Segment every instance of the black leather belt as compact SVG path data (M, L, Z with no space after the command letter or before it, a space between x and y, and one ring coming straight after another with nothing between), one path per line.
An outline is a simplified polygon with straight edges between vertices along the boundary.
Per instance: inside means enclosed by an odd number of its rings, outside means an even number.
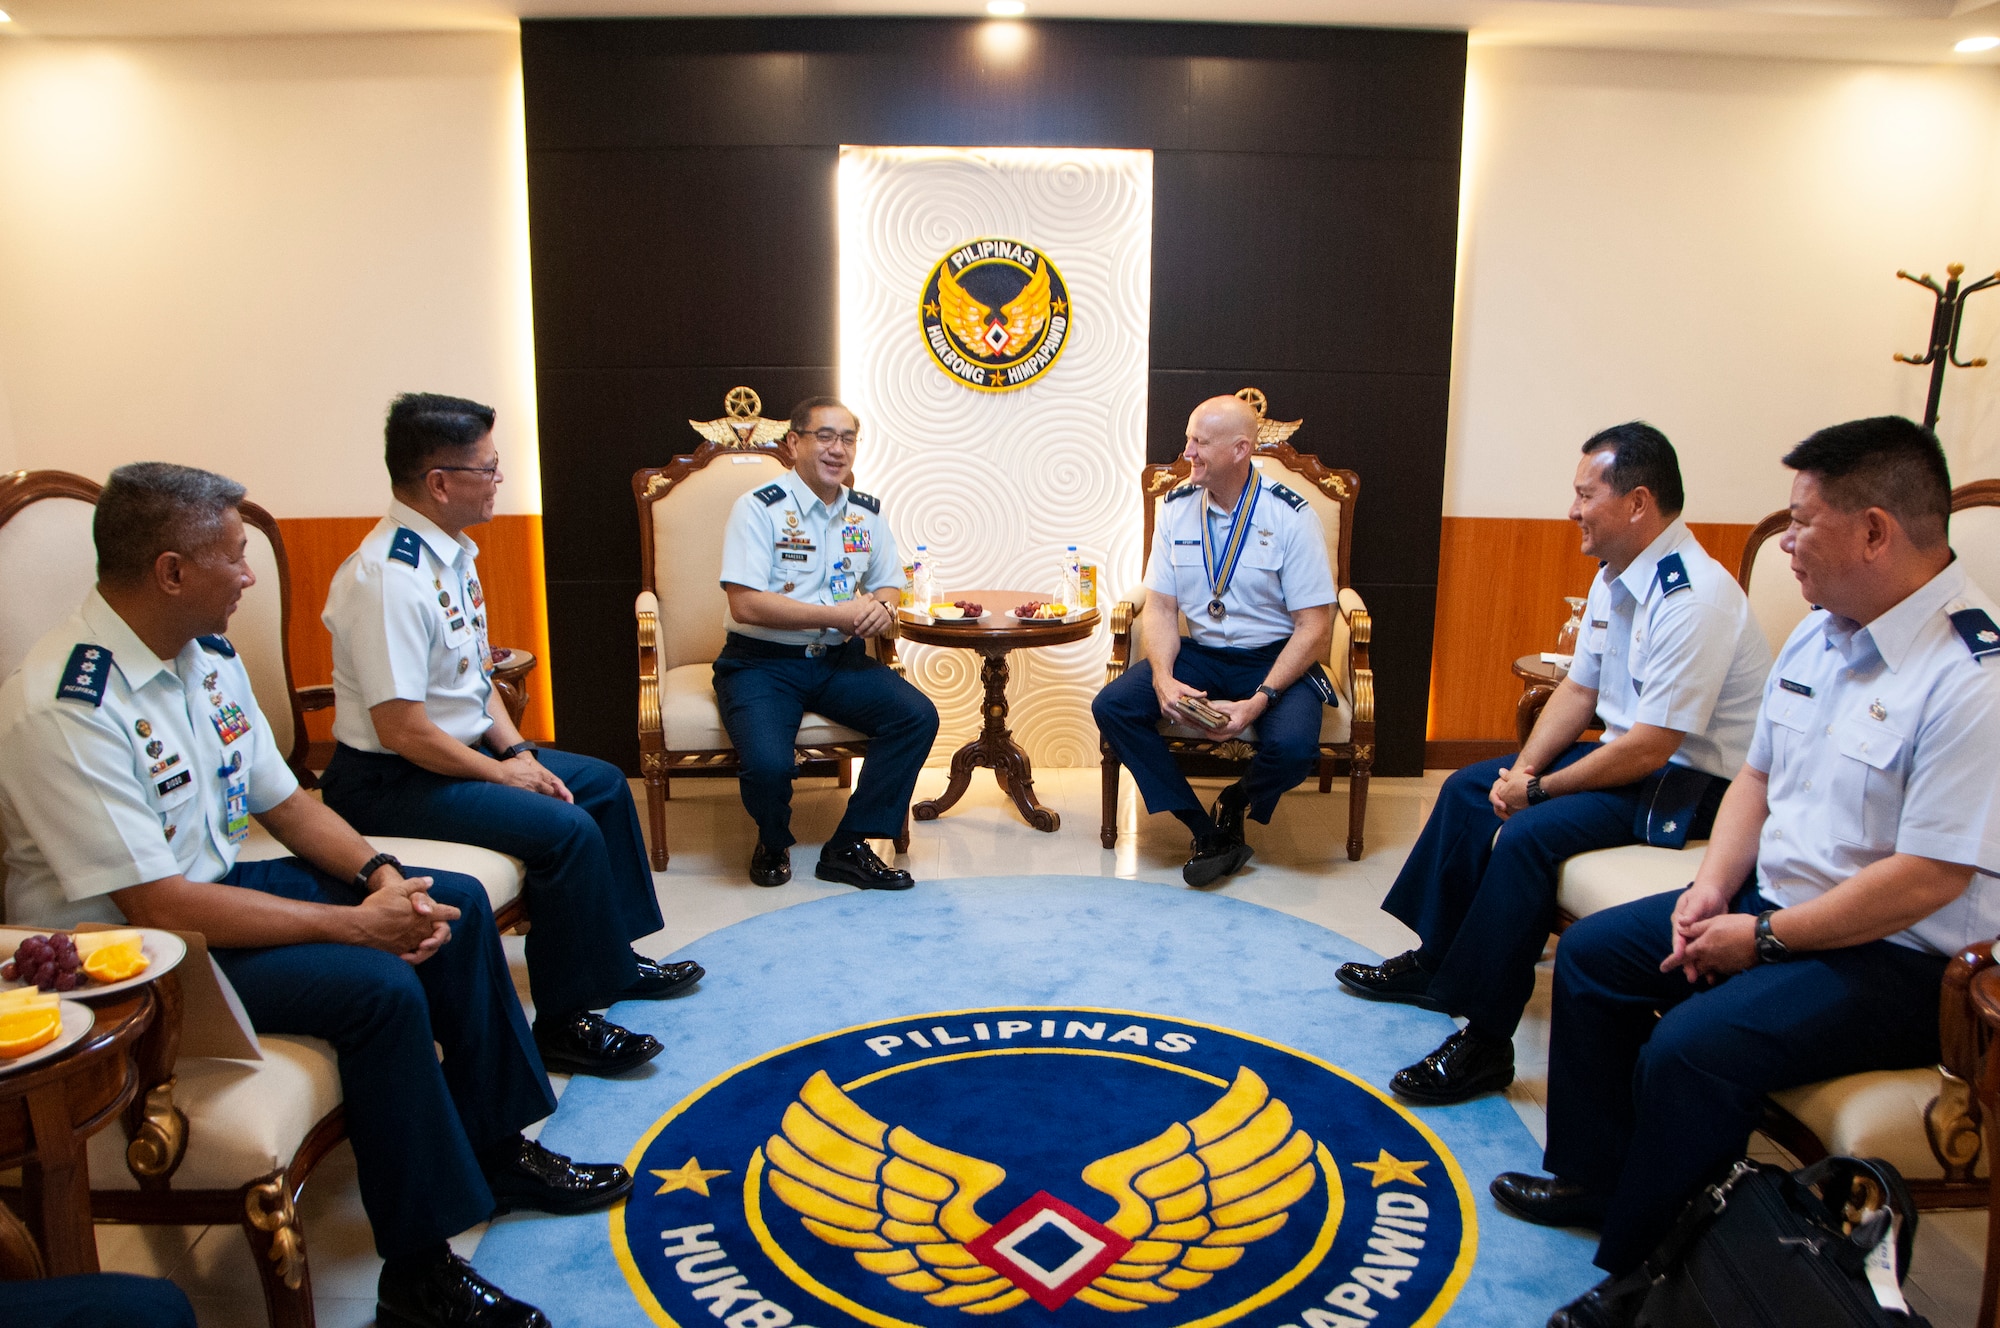
M803 645L773 642L737 633L727 633L723 655L764 659L786 659L819 658L861 645L861 638L851 638L843 642Z

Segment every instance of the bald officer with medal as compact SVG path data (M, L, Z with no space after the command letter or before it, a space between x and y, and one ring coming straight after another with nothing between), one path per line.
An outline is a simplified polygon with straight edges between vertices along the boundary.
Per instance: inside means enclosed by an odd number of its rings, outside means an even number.
M381 1257L376 1322L410 1328L547 1328L548 1318L493 1286L452 1253L448 1239L510 1207L576 1214L616 1203L633 1184L622 1166L575 1164L520 1135L557 1105L513 989L484 886L469 876L401 867L301 788L276 747L241 660L222 633L252 576L241 514L243 487L219 475L162 462L114 470L95 508L98 584L71 618L38 643L0 690L0 828L6 836L8 920L27 927L71 926L85 920L200 931L259 1033L324 1037L335 1051L361 1198ZM295 857L240 862L252 816Z
M739 498L727 518L720 581L728 599L725 646L714 664L714 684L722 718L740 760L740 794L759 830L748 873L757 886L779 886L790 879L790 804L798 727L808 709L869 736L868 755L840 822L819 855L815 876L865 889L902 890L914 884L910 873L883 863L866 842L900 834L917 777L938 730L937 709L922 693L867 653L865 641L891 630L903 580L902 560L877 498L848 487L859 430L857 417L834 397L813 397L794 408L787 437L796 465L780 479Z
M1258 420L1246 402L1227 396L1206 400L1190 415L1185 452L1193 482L1171 492L1161 506L1148 562L1142 627L1144 658L1099 693L1091 707L1102 735L1134 778L1150 812L1170 812L1189 826L1196 840L1182 874L1189 885L1204 886L1240 868L1252 854L1244 836L1244 817L1267 824L1281 794L1304 780L1317 765L1322 704L1334 704L1334 692L1319 664L1329 644L1335 587L1319 519L1301 495L1261 475L1252 464ZM1224 789L1208 812L1176 767L1156 726L1162 718L1225 741L1256 725L1256 753L1244 778ZM1191 636L1179 636L1177 614L1186 616Z
M629 1031L591 1012L618 1000L668 997L690 989L703 973L691 960L667 965L633 953L629 943L663 926L628 784L617 768L593 758L541 748L521 738L492 682L484 597L466 527L491 520L501 474L490 406L447 396L408 393L392 403L385 430L385 457L394 495L388 514L335 573L322 619L333 638L336 749L321 783L326 803L365 833L451 840L485 847L522 859L530 926L525 946L538 1046L553 1071L606 1075L630 1070L659 1053L658 1039Z

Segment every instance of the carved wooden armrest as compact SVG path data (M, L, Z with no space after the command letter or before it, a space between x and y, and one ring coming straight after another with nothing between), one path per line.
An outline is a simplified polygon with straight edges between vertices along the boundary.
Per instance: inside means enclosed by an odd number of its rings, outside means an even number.
M1997 997L1993 942L1969 946L1949 963L1941 985L1939 1013L1942 1060L1939 1068L1943 1081L1939 1095L1928 1103L1923 1116L1927 1140L1948 1181L1971 1181L1979 1162L1983 1144L1983 1121L1986 1111L1994 1109L1999 1068L1988 1054L1996 1025L2000 1025L2000 1001Z
M299 687L297 693L302 711L311 712L333 708L335 704L335 692L330 684Z
M642 592L635 604L639 666L638 689L638 731L642 737L662 734L658 668L658 629L657 598L649 592Z
M900 678L906 676L906 667L897 654L896 644L899 634L896 627L893 623L891 628L882 635L870 639L869 646L876 659L889 668Z
M154 1019L137 1044L134 1063L141 1089L125 1109L123 1123L128 1140L125 1156L127 1167L143 1191L165 1190L184 1157L188 1139L188 1123L184 1113L174 1103L175 1074L183 1017L183 995L178 972L167 972L154 981L151 988L156 1003Z
M1354 723L1372 723L1375 718L1375 695L1369 649L1372 636L1372 617L1359 593L1348 586L1339 591L1338 611L1348 623L1347 660L1328 660L1330 664L1349 678L1353 689Z
M1111 637L1111 651L1106 670L1106 686L1121 676L1130 665L1133 626L1141 608L1130 600L1120 600L1112 607L1109 618Z

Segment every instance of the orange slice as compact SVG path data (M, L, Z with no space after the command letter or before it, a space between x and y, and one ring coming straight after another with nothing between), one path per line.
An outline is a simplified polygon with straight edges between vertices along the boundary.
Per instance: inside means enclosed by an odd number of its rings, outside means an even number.
M39 1007L18 1010L0 1015L0 1058L17 1058L39 1049L55 1040L62 1030L60 1008Z
M82 967L85 974L98 981L108 983L122 981L144 972L150 966L142 951L142 938L134 936L129 939L95 949L83 960Z

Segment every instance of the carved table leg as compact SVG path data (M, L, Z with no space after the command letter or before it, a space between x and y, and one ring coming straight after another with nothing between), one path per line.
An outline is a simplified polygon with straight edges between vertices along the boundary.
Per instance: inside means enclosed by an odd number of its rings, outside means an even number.
M99 1271L90 1203L88 1169L83 1139L78 1138L70 1118L66 1084L58 1081L28 1093L27 1106L37 1151L36 1161L24 1168L24 1180L30 1180L31 1227L36 1227L50 1277Z
M916 804L912 811L918 820L932 820L955 804L965 791L973 767L992 768L1001 789L1007 793L1031 827L1050 833L1060 826L1060 815L1038 803L1033 786L1032 767L1026 752L1015 743L1006 723L1009 710L1006 693L1009 671L1006 648L995 648L985 654L981 677L985 687L984 722L980 736L954 753L948 786L938 798Z

